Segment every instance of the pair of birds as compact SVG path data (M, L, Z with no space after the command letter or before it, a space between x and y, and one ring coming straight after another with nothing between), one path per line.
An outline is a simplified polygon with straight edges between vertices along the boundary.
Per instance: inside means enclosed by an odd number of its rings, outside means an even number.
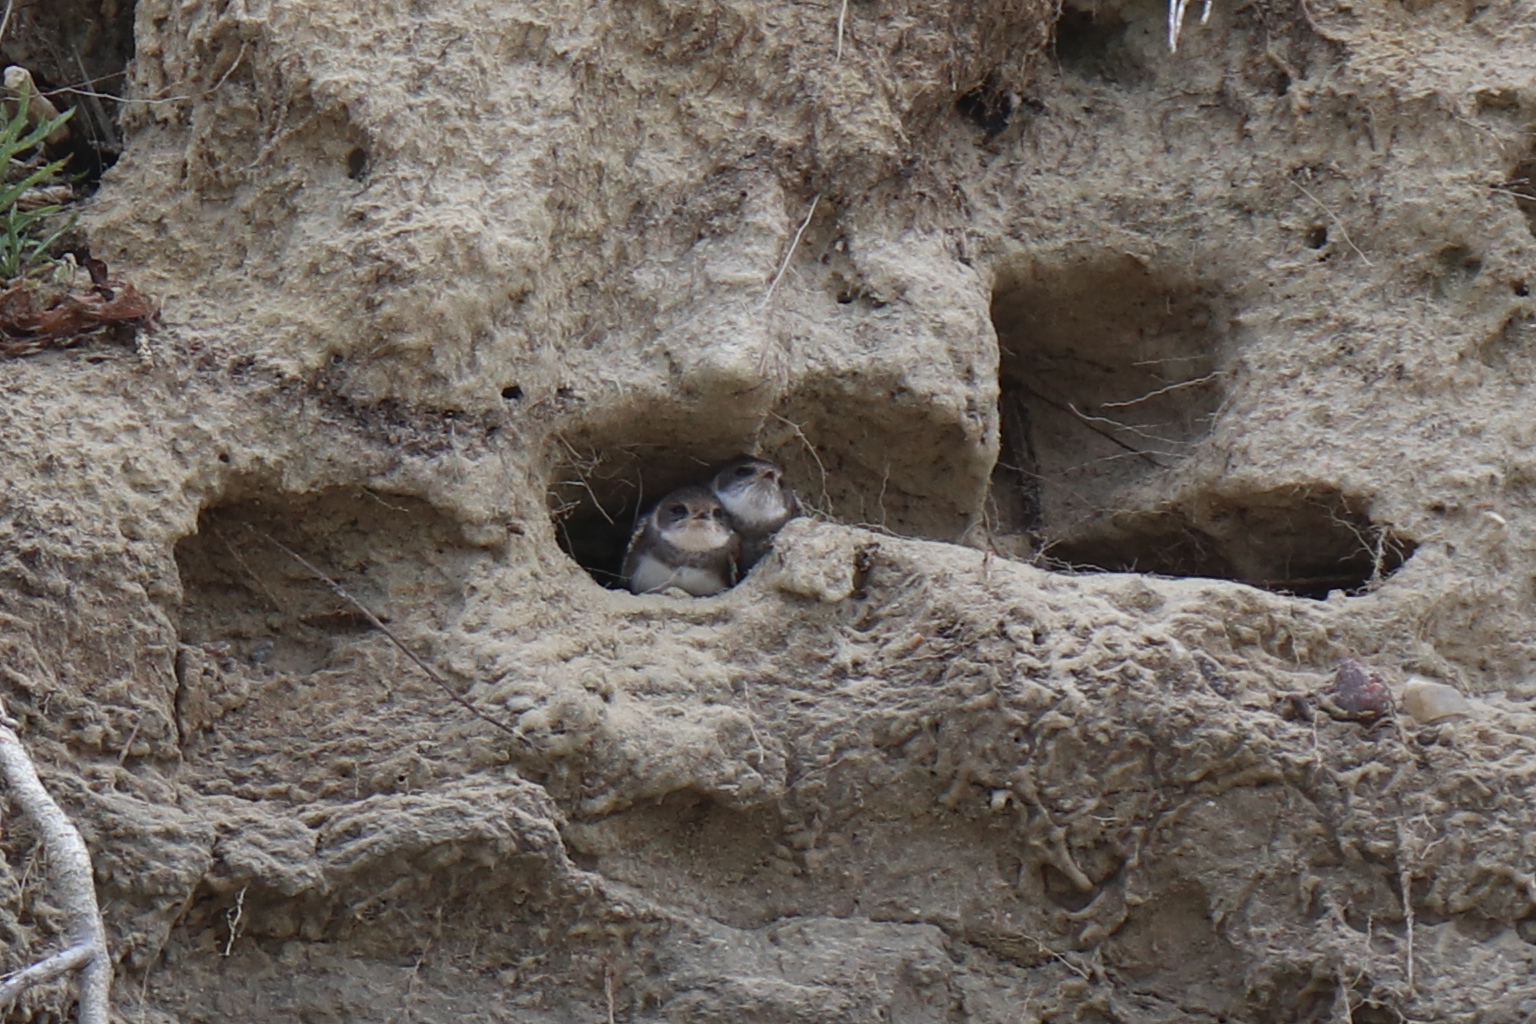
M718 593L737 583L770 549L773 535L800 510L794 491L784 483L782 470L771 461L741 455L716 472L707 485L686 486L668 494L640 520L630 540L622 569L626 586L635 594L655 593L675 586L700 598Z

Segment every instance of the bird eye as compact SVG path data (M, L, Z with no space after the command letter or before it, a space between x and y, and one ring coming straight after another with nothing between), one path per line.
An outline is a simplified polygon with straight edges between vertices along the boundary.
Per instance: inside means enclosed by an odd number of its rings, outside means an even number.
M679 504L671 507L669 511L672 515L680 517L688 515L689 510L687 506Z
M744 479L753 476L756 471L752 466L740 466L735 471L734 475L739 479Z

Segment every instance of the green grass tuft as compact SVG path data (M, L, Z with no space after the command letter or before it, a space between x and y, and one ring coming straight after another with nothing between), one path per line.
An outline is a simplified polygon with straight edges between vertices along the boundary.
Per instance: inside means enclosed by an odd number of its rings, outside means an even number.
M49 231L49 221L63 209L61 204L52 204L22 210L20 203L25 193L36 187L63 183L66 179L63 173L66 161L58 160L31 169L18 180L0 185L0 281L9 281L50 260L48 250L59 237L74 225L74 214L54 230ZM12 168L28 169L22 157L35 149L71 117L71 110L29 129L28 104L30 97L30 83L24 83L12 113L0 120L0 169L8 178Z

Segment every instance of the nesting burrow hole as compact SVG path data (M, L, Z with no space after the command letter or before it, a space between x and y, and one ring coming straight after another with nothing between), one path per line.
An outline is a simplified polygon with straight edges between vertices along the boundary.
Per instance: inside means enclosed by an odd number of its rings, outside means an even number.
M308 494L233 498L200 514L197 532L179 541L175 553L183 590L179 635L182 643L211 646L236 661L297 673L311 672L327 664L337 646L373 629L368 619L277 544L285 546L335 580L384 622L440 629L462 609L465 582L477 566L495 558L492 552L469 543L455 519L420 499L359 488L336 487Z
M1150 20L1157 12L1138 9L1138 5L1128 5L1132 10L1101 4L1083 6L1064 4L1055 29L1054 52L1063 73L1086 79L1099 79L1113 84L1134 85L1145 82L1149 77L1142 53L1128 31L1131 23L1127 16L1143 15L1142 20Z
M75 174L90 189L117 160L122 150L118 111L126 83L127 67L134 54L135 4L130 0L50 0L44 3L18 3L12 9L0 50L5 66L17 65L30 72L37 89L60 110L75 110L68 124L69 138L48 155L53 158L69 157L68 173Z
M970 524L970 510L981 496L975 483L984 471L981 445L966 441L959 425L899 383L860 378L812 383L780 402L764 416L739 397L724 400L738 408L649 409L644 417L630 416L562 434L549 453L548 504L559 547L603 586L620 589L623 555L639 516L677 486L708 483L714 469L740 454L754 454L779 464L806 512L848 523L872 525L898 534L956 541Z
M628 541L640 516L668 492L682 486L707 483L711 467L738 454L731 446L707 445L694 449L642 443L602 445L587 438L559 440L547 498L559 547L602 585L619 590L623 586L622 565Z
M1227 579L1286 593L1317 597L1364 588L1398 569L1414 550L1414 542L1371 520L1367 501L1318 482L1174 498L1178 468L1206 443L1222 403L1234 345L1227 302L1219 289L1195 279L1156 274L1129 257L1116 256L1031 266L1000 277L992 312L1000 343L1000 452L992 483L993 530L1003 549L1061 568Z

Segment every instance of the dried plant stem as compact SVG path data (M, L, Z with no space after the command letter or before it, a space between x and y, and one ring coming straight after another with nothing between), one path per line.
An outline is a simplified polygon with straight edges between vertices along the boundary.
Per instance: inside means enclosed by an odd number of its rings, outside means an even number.
M1174 383L1126 401L1102 403L1098 405L1099 409L1125 408L1184 388L1198 386L1216 381L1223 375L1220 370L1201 377Z
M1405 977L1408 996L1412 997L1415 986L1415 967L1414 952L1415 930L1415 915L1412 903L1412 871L1411 858L1405 839L1405 830L1400 819L1397 830L1399 867L1398 879L1405 925Z
M1158 468L1166 468L1150 453L1132 446L1102 427L1097 425L1093 420L1098 419L1124 429L1123 425L1101 418L1086 416L1069 403L1059 402L1031 388L1023 387L1024 391L1033 398L1060 411L1074 416L1082 425L1122 448L1130 455L1141 458Z
M805 218L795 235L776 274L769 285L761 304L764 308L769 304L776 289L787 270L795 252L815 214L822 193L817 193L812 202Z
M1367 256L1353 241L1340 217L1308 189L1293 179L1291 183L1316 204L1328 217L1339 230L1341 236L1349 247L1358 255L1367 266L1374 266Z
M849 0L842 0L837 23L837 30L835 59L840 60L842 55L846 21L848 10Z
M249 524L244 524L252 533L270 543L303 567L361 614L455 702L477 718L522 742L525 738L513 728L487 715L454 689L439 673L419 657L394 634L373 612L315 565L270 535Z
M832 514L831 502L827 490L828 472L815 446L805 434L799 424L777 413L770 413L773 417L792 429L797 438L801 441L818 467L821 483L820 495L821 499L821 507L817 511L828 516Z
M70 947L0 982L0 1008L9 1005L24 989L49 980L69 970L80 968L79 1024L108 1024L113 970L106 943L105 931L96 898L91 857L76 827L43 786L28 752L16 732L17 723L9 718L0 705L0 771L16 804L36 825L41 833L55 889L65 909Z

